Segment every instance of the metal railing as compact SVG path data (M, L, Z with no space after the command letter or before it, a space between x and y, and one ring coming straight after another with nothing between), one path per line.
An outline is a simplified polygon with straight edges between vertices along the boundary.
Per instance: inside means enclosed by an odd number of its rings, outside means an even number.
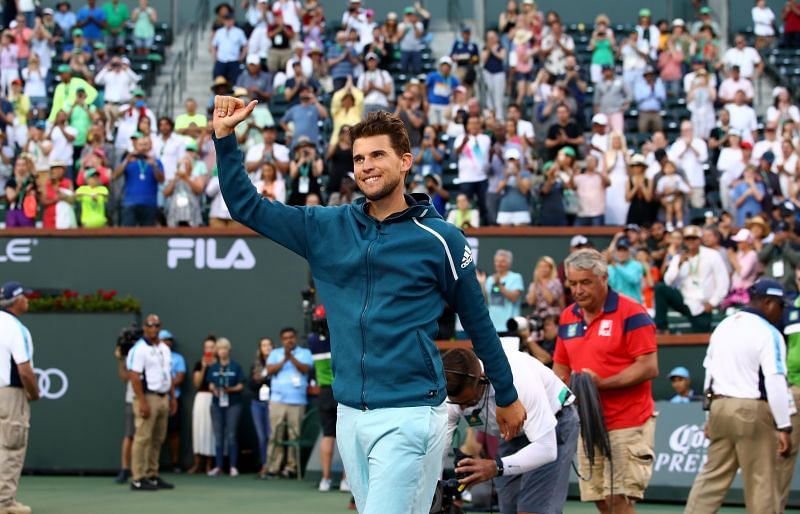
M197 5L198 11L198 16L189 26L184 33L182 39L182 46L174 57L173 64L168 78L156 100L156 112L161 116L174 117L174 107L176 100L181 100L187 84L188 69L194 66L202 39L202 34L208 24L210 13L209 0L200 0Z

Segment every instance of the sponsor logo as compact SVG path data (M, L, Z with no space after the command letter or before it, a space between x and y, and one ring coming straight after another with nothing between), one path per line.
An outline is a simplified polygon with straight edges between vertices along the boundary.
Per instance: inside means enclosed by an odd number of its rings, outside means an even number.
M473 262L473 254L471 248L467 245L465 245L463 259L462 257L461 268L463 269Z
M65 373L59 369L53 368L44 369L34 368L34 372L37 377L40 396L45 399L56 400L61 398L66 395L69 386L69 382Z
M598 332L598 336L610 337L612 333L613 320L602 320Z
M243 239L236 239L226 253L220 250L216 239L211 238L207 239L173 238L168 240L167 259L167 268L176 269L182 261L193 262L195 269L228 270L249 270L255 267L256 261L253 253Z
M31 251L33 247L38 245L38 240L29 238L17 238L7 241L4 251L0 251L0 263L10 262L15 263L24 263L31 262L32 258Z
M670 452L663 452L658 454L654 465L655 471L660 471L695 474L703 467L707 459L706 450L710 442L704 437L703 427L695 424L683 424L673 431L669 438L669 446Z

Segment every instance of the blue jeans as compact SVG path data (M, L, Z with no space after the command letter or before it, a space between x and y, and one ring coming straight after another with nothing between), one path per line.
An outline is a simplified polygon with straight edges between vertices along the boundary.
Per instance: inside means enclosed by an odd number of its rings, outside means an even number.
M230 84L234 84L236 81L240 72L240 63L237 61L226 62L216 61L213 68L213 74L214 78L218 76L224 76Z
M236 467L238 458L238 443L237 439L238 425L242 409L241 403L236 403L224 408L220 407L216 404L212 403L211 410L212 421L216 444L216 456L215 467L222 468L226 440L227 444L231 468Z
M121 225L125 227L129 227L144 226L142 227L156 226L157 218L157 208L143 205L131 205L123 207Z
M572 461L576 453L579 431L579 420L576 408L571 405L562 409L557 419L556 433L557 443L557 456L555 461L523 474L503 476L496 479L501 514L523 512L535 512L541 514L561 514L567 497ZM501 441L500 454L504 456L511 455L528 444L528 440L522 435L509 442Z
M337 414L337 444L358 510L362 514L429 514L437 481L441 476L446 435L447 415L447 406L443 403L438 406L387 408L363 411L339 404Z
M422 54L418 51L401 51L401 72L410 75L418 75L422 70Z
M484 226L488 224L487 203L488 179L476 182L461 182L459 185L459 192L465 194L469 200L472 200L473 196L475 197L480 216L481 225Z
M604 214L599 216L589 217L577 217L575 221L575 226L604 226Z
M267 461L267 445L271 431L269 416L269 402L266 402L253 399L250 406L251 411L251 415L258 439L259 451L258 461L261 466L265 465Z

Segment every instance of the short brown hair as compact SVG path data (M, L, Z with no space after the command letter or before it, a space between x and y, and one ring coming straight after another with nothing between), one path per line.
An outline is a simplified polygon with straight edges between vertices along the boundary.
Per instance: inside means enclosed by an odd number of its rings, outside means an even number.
M397 115L383 111L376 111L368 114L364 120L350 127L349 131L353 144L357 139L385 135L389 137L392 148L398 156L412 152L407 131L403 122Z
M481 366L479 360L472 350L461 348L455 348L445 353L442 358L445 375L448 396L458 396L466 389L475 387L480 383Z

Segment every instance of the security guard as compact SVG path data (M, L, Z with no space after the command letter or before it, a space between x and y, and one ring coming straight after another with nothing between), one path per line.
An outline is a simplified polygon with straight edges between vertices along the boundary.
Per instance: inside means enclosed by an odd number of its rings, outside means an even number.
M28 301L23 286L17 282L8 282L0 290L0 514L31 514L31 508L16 501L16 494L27 449L30 414L29 402L39 399L38 383L33 370L33 347L30 332L18 318L28 310Z
M151 314L146 317L143 330L144 334L131 349L127 358L127 366L135 397L133 404L135 420L135 432L132 450L132 476L131 489L135 491L151 491L159 489L174 489L173 485L160 478L158 474L160 449L167 435L168 417L177 411L177 402L174 395L174 387L171 375L171 352L168 346L159 340L160 320L157 315Z
M750 288L750 301L747 308L726 318L712 333L704 362L706 372L704 389L711 400L710 411L704 432L710 440L706 463L696 478L687 502L685 514L717 512L737 471L741 467L747 511L753 513L773 513L779 511L778 481L776 467L778 458L789 453L791 445L790 401L786 379L786 358L782 334L773 326L781 322L786 297L781 284L771 279L761 279Z

